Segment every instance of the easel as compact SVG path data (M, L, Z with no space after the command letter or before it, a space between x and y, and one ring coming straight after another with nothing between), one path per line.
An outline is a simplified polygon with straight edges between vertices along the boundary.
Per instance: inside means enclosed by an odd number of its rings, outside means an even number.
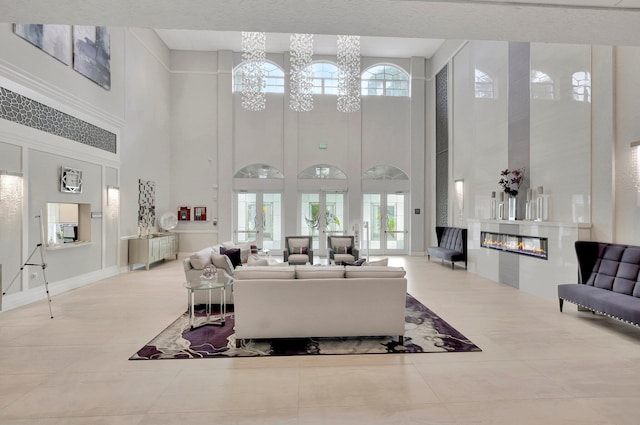
M4 297L13 284L27 266L36 266L41 267L47 296L51 320L53 318L51 303L51 299L48 286L48 282L45 271L47 266L46 255L46 251L43 244L44 236L44 231L42 219L42 211L40 215L36 216L39 220L40 241L33 250L25 262L19 270L7 288L7 290L2 293L3 297ZM40 251L41 263L32 263L30 262L36 251Z

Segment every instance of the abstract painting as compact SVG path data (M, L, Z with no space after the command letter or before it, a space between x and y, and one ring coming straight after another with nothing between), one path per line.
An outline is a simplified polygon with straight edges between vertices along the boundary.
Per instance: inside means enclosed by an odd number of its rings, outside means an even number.
M108 29L103 26L79 26L77 25L73 27L73 68L81 74L85 76L107 90L110 90L111 84L110 57L110 35Z
M60 61L68 66L71 62L71 25L53 25L31 24L14 24L14 33Z

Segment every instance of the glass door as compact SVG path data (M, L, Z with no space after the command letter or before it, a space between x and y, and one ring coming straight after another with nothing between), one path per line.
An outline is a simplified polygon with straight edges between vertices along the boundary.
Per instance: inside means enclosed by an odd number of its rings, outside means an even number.
M277 250L282 248L282 214L281 193L241 192L237 194L236 237L238 243L252 243L263 249L275 249Z
M322 191L318 193L302 193L300 197L301 201L301 235L308 235L313 237L313 243L314 255L326 255L327 235L338 235L345 234L346 224L345 197L345 193L330 193Z
M361 245L365 253L368 248L369 253L375 255L398 254L405 254L407 251L407 245L406 241L408 230L406 226L407 220L407 212L405 206L406 194L402 193L372 193L363 195L363 221L368 223L368 235L366 227L363 230L362 241Z

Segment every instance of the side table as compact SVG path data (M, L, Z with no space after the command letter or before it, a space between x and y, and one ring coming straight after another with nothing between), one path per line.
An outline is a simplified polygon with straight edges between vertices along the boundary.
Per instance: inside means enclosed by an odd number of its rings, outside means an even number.
M200 282L186 282L184 285L188 292L188 306L190 318L189 323L191 330L205 325L224 326L226 314L226 289L234 284L234 279L221 269L210 279L201 278ZM195 326L195 313L194 304L196 291L208 291L208 302L205 307L206 315L206 320L197 326ZM220 312L219 316L212 319L211 309L212 299L212 290L219 290L220 296Z

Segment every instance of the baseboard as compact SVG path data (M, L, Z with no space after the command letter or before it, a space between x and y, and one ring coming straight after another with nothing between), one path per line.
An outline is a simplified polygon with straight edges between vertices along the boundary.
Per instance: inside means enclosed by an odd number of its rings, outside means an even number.
M66 292L75 289L92 284L100 280L114 276L127 271L127 268L122 268L114 266L102 270L78 276L73 278L55 282L49 282L49 292L52 297ZM7 311L33 303L48 298L45 290L44 285L14 294L4 296L2 300L2 311Z

